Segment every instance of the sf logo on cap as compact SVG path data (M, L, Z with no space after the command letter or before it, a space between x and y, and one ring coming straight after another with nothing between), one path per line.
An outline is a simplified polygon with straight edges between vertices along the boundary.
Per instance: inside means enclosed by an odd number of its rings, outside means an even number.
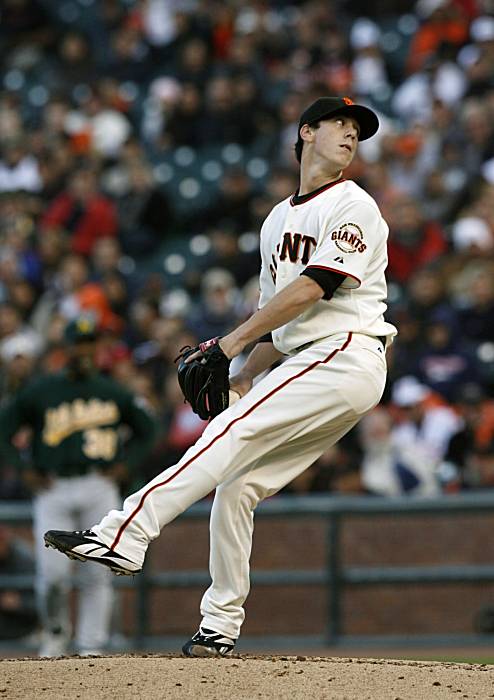
M345 103L345 104L349 105L353 105L354 104L353 100L347 97L344 97L342 98Z

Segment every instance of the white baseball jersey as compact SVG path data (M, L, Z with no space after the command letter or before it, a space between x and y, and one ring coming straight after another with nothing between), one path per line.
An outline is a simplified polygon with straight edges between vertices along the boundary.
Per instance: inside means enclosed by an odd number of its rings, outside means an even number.
M386 336L388 344L396 333L395 327L384 320L386 290L385 271L387 264L387 246L388 228L374 199L352 181L341 179L326 186L296 205L298 198L290 197L275 206L261 228L261 249L262 265L260 277L261 296L259 306L264 306L272 296L293 281L307 268L337 272L346 277L330 300L321 299L304 313L272 333L273 343L279 351L289 355L302 345L342 332L355 332L377 337Z

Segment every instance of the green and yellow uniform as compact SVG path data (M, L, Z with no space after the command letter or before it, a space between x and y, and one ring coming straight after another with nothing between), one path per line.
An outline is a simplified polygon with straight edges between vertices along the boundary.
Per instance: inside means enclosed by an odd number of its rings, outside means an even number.
M130 474L136 478L139 464L145 459L153 444L156 431L153 419L137 398L115 381L94 371L81 375L69 369L63 372L34 379L18 392L0 411L0 458L22 470L30 470L41 487L33 496L33 514L36 561L36 586L40 617L43 628L40 655L55 656L66 652L71 634L69 597L71 570L70 563L44 547L42 533L59 521L78 529L84 523L98 520L109 509L118 508L121 501L113 467L124 464ZM79 590L78 611L75 634L75 648L80 653L101 652L108 643L113 595L110 577L99 571L100 567L93 567L87 573ZM30 458L25 460L11 440L22 426L29 426L32 432Z
M97 373L81 378L73 378L67 371L59 374L43 376L29 383L0 411L0 453L5 461L21 468L26 465L18 451L12 444L11 439L21 426L28 425L32 428L32 465L36 470L48 474L65 477L86 474L90 468L98 467L103 471L117 462L124 462L130 471L134 471L151 449L155 433L154 421L136 398L113 380ZM131 429L131 434L126 441L124 425Z

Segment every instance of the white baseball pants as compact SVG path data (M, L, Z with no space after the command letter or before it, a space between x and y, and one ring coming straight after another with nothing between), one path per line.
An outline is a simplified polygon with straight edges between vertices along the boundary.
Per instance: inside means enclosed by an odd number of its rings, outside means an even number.
M249 591L249 565L253 528L253 511L261 500L275 493L308 467L329 447L334 444L357 423L360 418L377 404L384 390L386 371L384 348L378 339L361 334L344 333L331 336L290 357L253 387L250 392L209 423L202 436L185 454L177 464L161 473L139 491L127 498L121 511L112 511L97 525L92 528L105 544L138 564L142 564L148 544L160 534L160 529L198 500L217 488L210 523L211 548L210 565L212 584L203 597L201 605L204 626L236 639L244 618L243 605Z
M43 627L47 632L60 627L68 637L70 630L69 601L70 580L74 565L67 557L60 557L59 553L44 546L43 534L49 529L70 530L81 529L121 503L120 495L114 482L98 473L90 473L86 475L55 479L53 486L37 494L33 503L36 564L36 591L40 615ZM113 602L113 593L111 573L108 569L97 565L85 566L75 564L81 586L79 590L77 620L75 634L75 644L78 651L102 650L108 642Z

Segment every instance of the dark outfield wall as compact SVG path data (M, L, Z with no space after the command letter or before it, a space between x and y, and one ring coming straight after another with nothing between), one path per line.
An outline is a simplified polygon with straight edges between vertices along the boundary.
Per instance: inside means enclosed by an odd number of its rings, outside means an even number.
M350 566L382 566L494 564L494 516L490 516L389 517L348 519L343 527L342 546L343 564ZM347 634L390 634L469 633L473 631L473 617L482 606L494 603L494 584L441 584L394 586L376 586L348 588L344 594L343 625ZM270 588L258 585L252 589L248 602L244 633L249 635L304 634L323 634L327 619L327 592L320 586ZM321 569L326 561L326 525L319 519L290 519L257 519L252 560L253 569ZM151 570L200 570L208 567L208 528L206 522L179 520L164 530L160 538L152 544L149 554ZM189 634L198 624L201 588L183 590L156 590L150 593L151 633L159 635ZM134 627L134 593L125 591L122 602L123 631L130 634Z

